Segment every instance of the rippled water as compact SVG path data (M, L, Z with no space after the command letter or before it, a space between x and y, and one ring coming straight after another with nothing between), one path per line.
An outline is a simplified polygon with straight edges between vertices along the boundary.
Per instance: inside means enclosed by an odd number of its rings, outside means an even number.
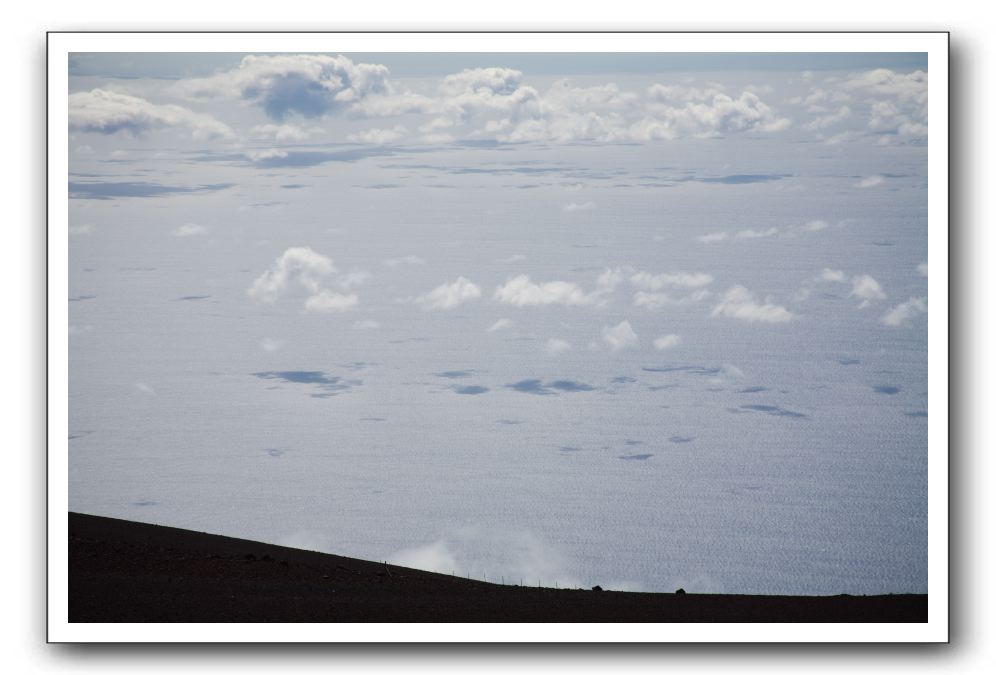
M149 159L158 183L183 187L167 194L136 175L79 190L70 202L71 221L94 224L91 235L72 237L70 249L70 505L71 509L517 582L638 589L775 593L926 592L927 436L926 322L922 315L894 327L880 320L893 305L926 294L927 279L916 270L926 259L926 148L777 144L745 138L638 146L589 145L416 148L329 160L341 147L262 169L209 160ZM710 274L706 297L671 288L674 302L656 308L634 305L635 286L623 280L598 305L515 307L493 299L494 289L522 273L535 282L569 281L592 293L603 271ZM305 292L288 291L272 304L254 302L246 290L286 249L304 245L333 260L340 276L365 269L370 279L348 290L360 300L349 312L305 313ZM785 322L748 321L715 309L740 284L758 305L780 306L793 315ZM462 276L479 287L483 296L447 310L428 310L417 298ZM852 295L852 278L866 274L876 279L886 297L867 303ZM606 333L626 320L637 339L614 343ZM178 237L169 232L190 221L204 225L207 235ZM889 175L875 190L856 187L862 175ZM654 339L678 335L679 343L658 351ZM844 272L844 281L823 281L824 268ZM698 238L728 232L721 242Z

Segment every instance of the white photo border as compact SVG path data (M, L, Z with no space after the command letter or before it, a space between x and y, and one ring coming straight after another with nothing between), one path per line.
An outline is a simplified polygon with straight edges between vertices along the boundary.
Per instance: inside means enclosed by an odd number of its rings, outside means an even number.
M947 642L949 638L949 367L948 239L949 217L949 107L948 32L410 32L53 32L48 34L47 91L48 296L47 301L48 334L47 635L48 642L175 643L444 642L595 643L898 643ZM325 624L75 623L68 622L68 356L67 302L68 274L68 56L72 52L717 52L926 52L929 70L928 233L929 286L928 349L928 621L923 623L574 623L570 624L492 623L338 624L331 634Z

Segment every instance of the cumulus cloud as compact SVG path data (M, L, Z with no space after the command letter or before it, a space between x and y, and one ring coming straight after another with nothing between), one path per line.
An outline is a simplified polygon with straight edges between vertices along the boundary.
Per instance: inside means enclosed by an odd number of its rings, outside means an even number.
M669 334L657 338L653 340L653 344L654 348L660 351L669 349L680 344L681 342L681 336L674 334Z
M270 118L281 121L289 114L294 113L306 117L316 117L343 110L370 97L390 93L387 81L389 71L384 65L356 63L344 56L333 56L318 54L294 54L290 55L249 55L244 57L236 68L207 77L184 80L177 84L178 92L191 97L225 97L236 98L260 106Z
M270 303L275 302L279 295L291 285L296 283L312 294L319 293L321 279L336 271L331 259L314 251L309 247L295 247L288 249L279 256L271 268L254 280L247 293L254 300Z
M723 296L719 304L714 307L711 313L711 317L725 317L734 318L751 322L779 323L788 322L794 317L793 313L784 307L767 301L762 303L755 301L752 293L743 286L738 285L731 288Z
M917 267L917 271L921 276L926 277L928 276L928 262L922 262Z
M358 297L354 294L342 294L327 290L320 290L307 298L305 302L305 311L309 312L324 313L340 312L352 309L358 304Z
M881 318L883 324L891 326L899 326L918 316L927 312L927 298L923 296L919 297L911 297L908 301L901 303L890 310Z
M546 352L552 355L560 354L570 350L571 346L570 342L557 338L549 338L546 343Z
M492 296L500 303L519 307L552 305L585 306L605 304L607 294L611 292L619 281L618 277L611 272L600 276L597 289L588 294L579 286L573 282L555 281L540 283L533 282L528 275L520 275L508 280L505 284L498 287Z
M71 235L82 235L89 234L93 231L93 227L87 223L82 225L70 225L68 228L68 233Z
M880 175L873 175L864 178L857 183L855 187L862 188L866 188L875 187L882 184L884 181L884 177Z
M602 333L603 340L613 352L638 346L639 341L637 336L628 320L624 320L615 326L608 326L603 328Z
M481 289L475 284L462 276L450 284L441 284L426 294L420 297L415 301L427 309L451 309L469 301L475 300L481 297Z
M71 131L110 134L123 132L138 136L152 130L174 127L187 129L193 138L200 140L218 138L234 138L235 134L227 125L206 114L199 114L181 106L170 104L155 104L143 98L97 88L87 92L77 92L69 95L69 126Z
M354 322L352 327L357 330L371 330L376 329L380 327L380 323L375 320L365 319L367 320L358 320Z
M503 318L498 320L488 328L488 332L495 332L503 330L508 329L514 326L514 321L507 318Z
M172 236L183 237L195 236L207 234L207 229L201 225L192 223L190 224L185 224L178 227L172 231Z
M887 297L880 285L874 278L869 275L857 275L852 278L852 288L850 296L855 297L861 300L859 307L864 308L870 306L873 302L885 299Z
M900 73L887 69L876 69L850 76L841 84L846 90L864 93L872 99L868 127L874 131L888 133L900 140L919 141L926 139L927 127L928 73L919 70L909 73ZM887 143L889 137L883 136Z

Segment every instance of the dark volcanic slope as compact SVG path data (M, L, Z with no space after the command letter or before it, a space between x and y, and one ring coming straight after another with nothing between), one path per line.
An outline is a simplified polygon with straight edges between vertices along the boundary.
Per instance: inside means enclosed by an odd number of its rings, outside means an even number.
M69 620L73 622L702 622L828 622L927 621L927 596L921 595L804 597L634 593L563 590L498 585L354 559L179 529L74 513L69 513Z

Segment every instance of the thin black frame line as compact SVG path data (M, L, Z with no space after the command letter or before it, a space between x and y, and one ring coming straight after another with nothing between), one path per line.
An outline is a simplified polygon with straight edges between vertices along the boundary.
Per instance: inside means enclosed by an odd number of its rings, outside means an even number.
M76 642L64 641L54 642L50 639L49 592L50 565L49 546L49 469L50 453L49 436L50 394L48 377L50 356L49 323L49 244L50 232L49 155L50 149L49 126L49 62L51 55L50 36L54 34L268 34L425 34L440 33L503 34L529 33L580 34L875 34L946 34L947 74L947 181L947 237L950 244L951 214L951 95L950 30L901 31L845 30L762 31L758 30L728 31L585 31L512 31L403 30L309 31L214 31L148 30L74 31L48 30L46 34L45 85L46 118L45 139L45 251L45 342L46 348L45 371L45 443L46 455L45 508L45 542L46 564L45 593L45 620L46 644L116 644L158 645L169 644L263 645L304 644L382 645L461 644L478 646L536 644L511 642L496 643L412 642L384 642L376 643L354 642L210 642ZM947 603L946 640L913 643L888 641L871 643L842 641L826 642L754 642L732 641L702 643L696 642L589 642L584 644L603 646L610 645L697 645L701 644L718 645L887 645L950 644L951 604L951 545L950 522L951 488L951 412L950 389L952 357L950 346L951 331L950 314L951 249L949 244L947 254L948 271L947 354L947 400L948 424L946 460L947 468ZM578 643L547 642L542 645L574 645Z

